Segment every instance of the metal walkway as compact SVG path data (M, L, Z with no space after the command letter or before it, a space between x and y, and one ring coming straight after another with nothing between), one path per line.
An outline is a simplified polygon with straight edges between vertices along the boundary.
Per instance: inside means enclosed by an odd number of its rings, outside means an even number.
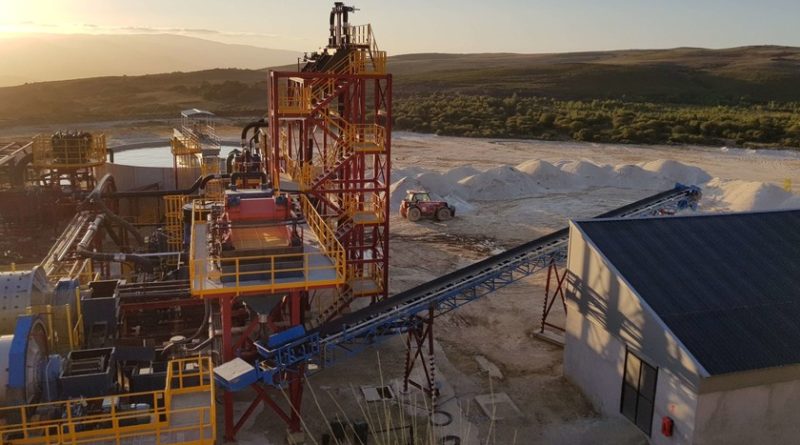
M307 332L298 327L272 335L267 344L256 343L263 360L233 383L218 373L215 380L227 390L237 390L246 382L261 381L266 384L276 384L276 376L305 363L309 372L331 366L336 360L353 354L391 335L407 332L422 321L417 315L432 310L434 318L546 268L553 262L563 263L566 258L568 239L568 227L526 243L393 296L362 309L342 316ZM699 188L677 185L674 189L657 194L598 216L598 218L630 218L671 214L682 209L695 207L701 193Z
M0 166L4 166L8 165L12 167L19 167L20 160L32 154L32 149L33 145L32 142L25 144L20 144L12 142L7 144L0 144Z

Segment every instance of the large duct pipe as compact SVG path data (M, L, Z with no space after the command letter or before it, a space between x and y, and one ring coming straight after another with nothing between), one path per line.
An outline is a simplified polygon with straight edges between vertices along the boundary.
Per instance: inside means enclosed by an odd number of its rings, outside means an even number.
M269 126L265 119L259 119L261 120L251 122L244 126L241 135L241 145L242 149L247 149L247 143L248 139L247 138L248 132L252 129L257 129Z
M90 251L89 245L103 223L105 219L105 213L97 216L95 220L90 225L80 242L78 243L76 251L78 255L85 258L89 258L100 261L129 262L139 265L144 271L149 273L153 271L153 264L149 259L135 254L117 253L105 253Z
M350 44L349 34L349 30L348 11L352 8L348 7L343 7L343 12L342 35L342 46L346 47Z
M329 20L330 24L330 31L329 44L328 46L332 48L336 46L335 35L335 18L337 9L337 5L342 4L337 2L331 11Z
M104 197L121 198L152 197L160 197L170 195L190 195L205 187L208 182L213 179L226 179L231 176L227 174L221 175L208 175L199 177L192 186L185 189L171 190L159 190L137 191L116 192L103 194Z
M89 194L80 206L96 206L108 217L131 233L140 245L144 243L144 238L132 224L117 215L106 206L102 199L105 191L108 188L115 192L116 188L113 176L107 173L98 183L94 189Z

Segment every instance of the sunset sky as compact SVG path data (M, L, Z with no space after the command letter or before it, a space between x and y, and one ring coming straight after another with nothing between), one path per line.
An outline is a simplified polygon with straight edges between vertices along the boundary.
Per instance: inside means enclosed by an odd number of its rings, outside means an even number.
M800 2L787 0L745 1L741 0L495 0L482 2L449 0L411 0L397 1L359 0L353 23L373 23L379 44L394 54L416 52L521 52L526 53L635 48L661 48L682 46L721 47L761 44L800 45L797 19L800 15ZM224 42L303 51L314 49L325 42L330 1L326 0L168 0L0 0L0 32L6 36L28 33L88 33L92 34L175 33Z

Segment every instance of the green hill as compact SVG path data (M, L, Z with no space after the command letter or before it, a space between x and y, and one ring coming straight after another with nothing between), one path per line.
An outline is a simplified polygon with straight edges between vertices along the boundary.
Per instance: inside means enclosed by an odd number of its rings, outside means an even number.
M783 129L793 126L800 97L800 47L757 46L715 50L690 48L529 55L500 53L486 54L409 54L390 57L389 65L395 79L396 115L399 120L396 128L464 135L577 138L579 132L587 140L714 143L719 139L770 144L778 144L796 137ZM0 89L0 127L28 124L55 124L71 122L174 117L182 109L195 106L210 109L223 116L257 116L266 112L266 70L217 69L204 71L138 76L106 77L29 84ZM718 127L726 131L702 133L699 126L713 119L717 105L737 108L720 118L738 122L738 126L723 122ZM651 122L662 109L686 118L660 124ZM635 113L645 113L640 117L648 119L646 138L639 138L632 125L638 122ZM478 114L447 106L457 94L464 106L483 109ZM490 101L508 99L514 96L515 111ZM767 107L770 119L758 121L758 106ZM625 111L635 115L614 120L614 113ZM760 130L767 125L769 131L747 136L747 130ZM582 115L565 120L570 112Z
M665 50L637 50L537 55L502 54L416 54L392 57L390 66L397 79L397 90L399 95L456 92L469 95L508 96L515 92L524 96L540 96L573 100L614 99L618 100L701 104L708 105L746 102L761 103L772 101L800 101L800 48L768 46L715 50L692 48L681 48Z

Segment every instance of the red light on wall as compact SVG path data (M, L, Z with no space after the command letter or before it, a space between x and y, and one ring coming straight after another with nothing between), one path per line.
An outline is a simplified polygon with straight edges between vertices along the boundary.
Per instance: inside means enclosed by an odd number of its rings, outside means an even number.
M672 437L673 433L674 425L674 420L667 416L662 417L661 430L662 434L666 437Z

